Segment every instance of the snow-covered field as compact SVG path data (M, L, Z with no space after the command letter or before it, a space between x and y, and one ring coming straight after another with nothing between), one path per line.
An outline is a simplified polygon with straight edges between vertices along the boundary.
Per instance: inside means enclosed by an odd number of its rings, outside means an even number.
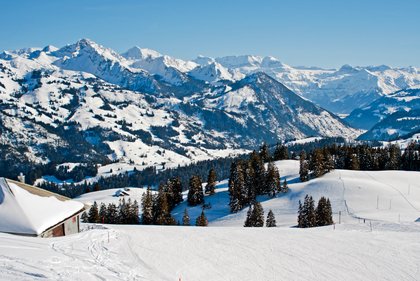
M100 191L87 193L79 196L76 200L91 206L95 200L98 204L103 203L107 204L111 203L118 204L119 200L124 198L126 200L131 199L132 201L137 200L140 205L142 195L148 190L145 188L129 188L127 191L122 188L117 188L115 189L104 190ZM117 196L123 192L129 195L123 196Z
M59 238L42 239L0 234L0 280L229 280L420 280L420 222L414 222L420 218L420 172L380 171L373 172L336 170L320 178L304 183L298 181L298 161L288 160L277 162L282 179L286 176L291 191L276 198L260 197L266 214L270 208L275 214L279 228L242 228L246 211L229 215L227 185L226 181L219 183L216 194L205 198L213 207L205 212L211 223L208 228L167 226L100 226L96 229L86 229L80 234ZM297 204L307 194L311 194L316 200L323 195L331 199L336 225L309 229L295 229ZM113 200L112 191L103 191L82 196L84 202ZM187 206L184 202L173 213L178 220ZM201 208L189 208L190 217L194 222ZM135 196L140 194L144 189L138 189ZM341 225L337 222L341 211Z

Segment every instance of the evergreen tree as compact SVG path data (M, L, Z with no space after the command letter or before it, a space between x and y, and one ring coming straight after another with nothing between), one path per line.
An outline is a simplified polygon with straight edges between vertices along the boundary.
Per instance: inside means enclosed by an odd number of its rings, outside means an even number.
M169 209L169 206L166 193L162 191L158 196L158 202L156 224L159 225L176 225L176 221L175 220L172 216Z
M242 197L245 199L243 203L243 206L247 205L255 201L256 199L256 188L254 184L255 174L252 166L250 161L246 161L244 164L245 168L244 175L244 187L242 191L243 195Z
M244 227L263 227L264 225L264 211L260 203L256 201L248 208L247 215L245 222L244 223Z
M256 195L260 195L264 194L265 188L265 168L264 163L259 155L259 154L254 151L251 154L250 158L250 162L254 172L253 186L254 186L256 191Z
M303 207L301 202L299 199L298 215L298 220L297 218L298 223L298 227L301 228L305 227L304 226L303 211Z
M385 169L390 170L397 170L400 168L401 158L401 151L399 146L395 144L390 144L387 149L388 151L388 160L385 165Z
M137 200L134 200L134 202L130 204L129 205L129 214L128 223L131 224L138 224L140 223L139 216L139 206Z
M350 169L353 170L360 170L360 164L359 159L356 154L351 154L350 159Z
M187 208L185 208L184 213L182 220L182 225L186 226L190 226L190 218L188 213Z
M238 162L233 162L231 168L231 175L229 179L228 188L229 195L230 199L229 204L231 212L237 212L243 208L244 201L245 201L243 197L244 193L245 185L244 175L242 167L242 163Z
M328 200L324 197L320 197L316 210L316 225L318 226L322 226L329 225L333 223L331 205L329 199Z
M279 142L276 146L273 156L273 158L275 161L289 159L289 154L288 149L285 145L281 145Z
M109 203L107 207L107 214L108 222L111 224L117 224L118 222L118 213L116 205L113 203Z
M253 226L256 227L263 227L264 225L264 211L262 205L258 202L256 201L253 205L252 214L251 219L252 217Z
M107 214L107 209L105 204L103 203L100 204L99 215L99 222L102 223L108 223Z
M88 215L88 219L89 223L99 223L100 221L99 217L98 206L95 200L94 203L90 209L89 210Z
M119 222L122 224L127 224L129 219L129 216L131 199L129 199L130 201L128 202L127 203L124 197L122 200L120 198L118 209L119 209L119 213L118 218L119 216Z
M268 162L270 159L270 155L268 145L265 143L263 143L260 149L260 157L263 162Z
M86 212L83 212L81 216L81 219L83 223L88 223L89 221L89 220L88 216Z
M204 211L203 209L199 217L197 217L196 222L196 226L206 226L208 225L208 221L204 213Z
M325 174L325 170L324 163L325 165L324 156L321 150L319 149L315 149L312 156L311 160L311 164L312 164L310 168L313 172L314 177L319 177Z
M172 188L173 193L173 197L174 207L183 201L182 192L183 188L182 187L182 183L180 178L179 177L175 177L170 180L170 181Z
M316 226L316 217L315 210L314 201L312 197L306 194L303 207L299 201L299 205L298 226L302 228L312 227Z
M212 169L210 169L207 182L205 189L205 193L211 195L215 193L215 189L217 176L215 171L212 167Z
M266 179L265 189L265 193L267 194L271 197L275 197L276 193L280 191L280 186L281 188L280 181L280 176L277 168L271 161L268 165Z
M308 165L306 159L306 153L302 150L300 154L300 171L299 169L300 178L301 182L304 182L309 180L309 174Z
M190 206L194 206L205 203L204 202L204 196L203 191L201 178L199 176L195 175L190 178L189 185L188 199L188 203Z
M281 189L282 194L283 193L287 193L289 191L288 182L287 184L287 180L288 179L284 178L283 185Z
M273 210L269 210L267 217L266 223L266 227L276 227L276 222L274 214L272 211Z
M142 224L148 225L153 224L154 219L153 206L153 199L150 188L148 186L146 193L145 192L142 196Z
M244 223L244 227L252 227L254 224L255 223L251 220L253 219L252 214L252 205L250 205L248 210L247 213L246 219Z
M323 154L324 164L324 172L329 172L334 169L335 166L333 157L332 156L330 152L326 149L323 150L324 156Z

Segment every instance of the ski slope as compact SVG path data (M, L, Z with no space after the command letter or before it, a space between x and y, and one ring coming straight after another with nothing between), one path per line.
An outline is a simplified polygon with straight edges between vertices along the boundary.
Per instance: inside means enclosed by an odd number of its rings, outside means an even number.
M299 200L303 201L306 194L313 196L316 201L323 195L330 198L334 215L334 221L338 223L341 215L341 221L348 223L357 223L362 219L396 223L401 222L413 222L420 218L420 173L407 171L361 171L335 170L319 178L303 183L299 181L299 161L293 160L285 160L276 162L281 178L281 183L286 177L290 191L286 194L280 194L274 199L264 196L259 196L258 200L262 203L266 215L271 208L276 216L278 226L296 226L297 212ZM246 216L247 208L235 214L230 214L228 205L229 199L227 180L218 183L215 195L205 197L205 202L211 204L212 208L204 211L211 226L242 226ZM174 209L173 214L180 221L186 207L192 220L196 219L201 212L201 206L193 207L188 207L188 203L184 202Z
M216 227L201 228L195 227L121 226L109 226L105 229L89 230L76 235L61 238L41 239L0 234L0 280L177 280L189 281L206 280L343 280L419 280L420 228L413 225L407 226L404 232L385 230L371 232L367 227L347 229L339 225L334 231L332 227L326 227L313 229Z
M213 207L205 211L210 223L208 228L167 226L117 225L84 225L84 232L60 238L42 239L10 235L0 233L0 280L207 280L416 280L420 280L420 222L414 222L420 218L420 173L403 171L357 171L337 170L303 184L298 179L299 161L290 160L276 162L282 178L288 179L290 191L272 199L262 195L258 198L262 203L265 213L272 209L276 217L278 228L242 228L247 209L235 214L229 214L228 203L227 181L222 181L217 185L216 194L204 198ZM321 196L330 197L334 214L335 225L308 229L295 228L298 202L308 193L316 200ZM89 193L78 199L83 202L112 202L114 190ZM201 211L201 207L188 207L185 202L175 208L173 215L180 220L186 207L193 223ZM145 189L135 189L133 196L139 196Z

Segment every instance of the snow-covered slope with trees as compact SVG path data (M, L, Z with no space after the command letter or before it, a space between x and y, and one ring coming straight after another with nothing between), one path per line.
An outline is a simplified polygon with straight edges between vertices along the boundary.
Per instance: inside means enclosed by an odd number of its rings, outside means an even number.
M287 160L276 162L282 177L288 179L290 191L275 198L259 197L266 214L269 209L273 209L279 228L242 228L246 210L232 215L228 213L228 209L222 209L228 202L226 181L219 183L215 194L205 197L206 202L211 203L211 209L204 210L210 221L209 227L96 225L96 229L85 229L82 233L61 238L39 239L0 234L0 247L2 251L0 262L0 280L25 280L38 278L84 280L174 280L276 280L281 279L296 280L417 280L420 230L417 220L420 216L420 186L418 182L418 172L396 171L359 171L337 170L316 179L303 183L298 182L298 161ZM316 199L323 195L331 199L335 225L304 229L295 228L298 203L308 193ZM193 222L202 208L196 207L187 209ZM104 195L100 192L92 192L89 199L101 199ZM182 213L186 205L181 204L174 211L175 216Z

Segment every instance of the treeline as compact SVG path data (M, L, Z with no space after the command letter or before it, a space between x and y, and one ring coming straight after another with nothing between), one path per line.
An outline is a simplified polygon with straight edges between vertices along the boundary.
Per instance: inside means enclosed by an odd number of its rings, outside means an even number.
M182 194L182 186L179 178L172 178L165 183L160 185L157 193L153 193L150 188L142 195L141 204L142 215L139 217L139 206L136 200L133 203L130 198L127 202L125 199L120 200L118 206L113 203L106 205L102 202L99 209L95 201L88 213L84 212L82 215L82 221L90 223L121 224L133 224L156 225L180 225L181 223L175 219L171 214L172 209L183 201ZM203 210L200 216L196 217L196 226L207 226L208 222ZM190 219L186 208L181 222L185 226L190 225ZM190 181L190 185L194 183L198 176L193 176ZM199 203L204 203L203 197ZM191 186L190 191L195 187ZM194 205L198 204L196 201Z
M139 224L139 206L137 201L135 200L132 202L129 198L127 202L124 198L119 200L119 204L110 203L107 205L101 202L99 209L96 200L88 212L89 213L84 212L81 217L82 221L86 223L120 224Z
M270 197L274 197L279 193L284 193L288 191L288 187L286 179L284 181L282 185L280 181L280 175L278 170L271 160L272 158L269 153L268 147L264 144L261 148L259 153L253 151L248 159L233 162L230 169L230 175L228 185L230 211L234 213L255 202L258 195L269 195ZM278 145L279 156L281 150L285 159L288 151L283 149L286 147ZM264 162L269 161L266 170ZM278 160L278 156L274 159Z
M306 181L313 177L319 177L333 169L364 170L407 170L420 171L420 145L415 143L410 143L406 148L402 154L399 146L395 144L391 144L385 147L372 147L366 144L352 145L337 145L335 144L315 149L307 155L303 150L300 154L300 180Z
M176 168L169 168L162 171L152 166L141 171L135 170L105 177L100 177L95 184L85 182L80 184L66 183L60 184L45 181L39 185L39 187L67 197L74 198L88 192L108 189L121 188L129 186L133 187L154 186L158 186L163 183L172 178L180 178L183 192L189 188L189 181L192 176L198 176L201 178L206 178L210 170L214 170L216 176L216 180L226 179L229 175L229 168L233 162L247 157L247 155L242 155L237 157L217 158L219 159L201 161L185 166L180 166Z

